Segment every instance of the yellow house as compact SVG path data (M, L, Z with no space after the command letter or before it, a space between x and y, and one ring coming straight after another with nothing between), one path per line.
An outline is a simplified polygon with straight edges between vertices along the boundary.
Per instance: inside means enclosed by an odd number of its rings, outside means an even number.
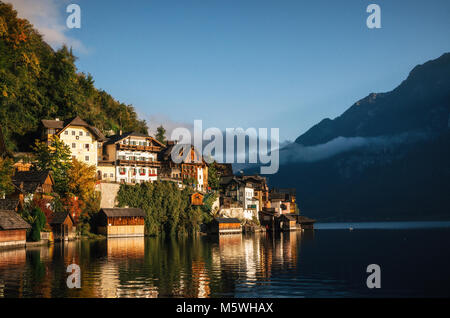
M104 135L96 128L88 124L78 116L65 122L58 119L52 120L42 120L43 130L43 139L49 143L50 143L53 136L57 136L71 149L72 158L75 158L80 161L88 164L97 166L99 149L100 150L105 139Z

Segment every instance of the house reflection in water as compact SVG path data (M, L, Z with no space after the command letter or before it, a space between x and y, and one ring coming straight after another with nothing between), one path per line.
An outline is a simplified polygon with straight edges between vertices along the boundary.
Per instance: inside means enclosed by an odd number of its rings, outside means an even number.
M285 270L292 269L297 267L300 240L302 236L301 232L284 232L275 234L269 233L264 233L248 235L223 235L218 238L218 246L213 247L212 258L212 262L215 274L220 273L221 276L228 276L233 280L238 280L248 285L256 284L257 281L264 281L270 278L272 270Z
M127 238L112 238L107 240L107 259L102 263L99 276L99 282L97 286L98 293L98 297L106 298L127 297L154 298L158 297L158 291L150 278L146 278L142 271L142 265L145 255L145 237L129 237Z
M23 277L22 273L25 267L26 261L26 252L25 248L18 248L20 249L4 250L0 250L0 296L1 298L5 297L5 293L11 283L19 286L23 286ZM23 297L22 288L21 287L14 296L17 297Z

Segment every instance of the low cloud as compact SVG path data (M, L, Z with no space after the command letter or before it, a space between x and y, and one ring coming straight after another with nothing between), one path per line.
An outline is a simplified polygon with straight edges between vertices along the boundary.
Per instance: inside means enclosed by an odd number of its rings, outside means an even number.
M63 44L73 48L73 50L79 53L87 53L87 49L82 43L82 42L66 34L70 31L65 24L68 13L66 13L66 8L70 1L64 0L7 0L6 2L11 3L17 12L19 17L27 19L43 36L44 40L55 49L60 48Z
M326 143L312 146L305 146L293 143L283 148L280 152L280 158L281 164L284 164L296 162L312 162L326 159L345 152L364 147L370 147L374 149L381 147L390 147L409 142L416 142L430 137L430 135L426 133L416 132L410 132L391 136L365 137L338 137Z

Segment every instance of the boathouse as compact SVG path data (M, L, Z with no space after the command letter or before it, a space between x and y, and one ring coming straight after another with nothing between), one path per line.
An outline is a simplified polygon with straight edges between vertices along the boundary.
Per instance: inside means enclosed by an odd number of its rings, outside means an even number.
M203 194L199 192L196 192L191 195L191 204L195 206L202 206L203 204L203 200L204 196Z
M14 211L0 210L0 247L10 246L25 245L26 243L26 232L31 226L26 222Z
M105 208L100 210L98 217L98 232L109 237L131 237L144 236L145 232L145 213L142 209L136 208Z
M235 218L216 218L211 222L210 227L210 233L217 234L225 234L242 233L242 228L239 219Z
M50 217L50 219L48 222L52 229L54 241L55 240L59 241L64 240L70 240L75 238L76 234L74 224L74 220L69 212L61 212L57 213L53 213Z
M278 224L277 228L281 231L286 231L297 230L296 221L296 220L293 216L285 214L281 214L276 220L276 221Z

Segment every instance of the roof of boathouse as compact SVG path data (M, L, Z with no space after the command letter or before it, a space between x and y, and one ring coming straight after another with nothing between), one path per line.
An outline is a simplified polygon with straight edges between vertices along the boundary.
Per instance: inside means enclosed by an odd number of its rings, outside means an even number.
M114 218L117 217L145 217L145 213L142 209L136 208L104 208L99 212L103 212L108 217Z

